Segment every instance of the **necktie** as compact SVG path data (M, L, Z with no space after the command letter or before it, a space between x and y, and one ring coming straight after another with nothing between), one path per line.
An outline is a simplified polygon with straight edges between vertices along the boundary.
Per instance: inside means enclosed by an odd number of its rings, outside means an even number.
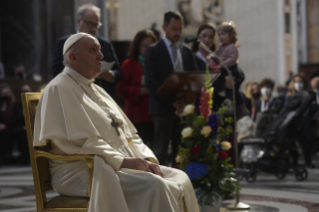
M173 66L175 72L181 72L183 71L181 62L178 56L178 49L176 44L172 43L171 46L172 50Z

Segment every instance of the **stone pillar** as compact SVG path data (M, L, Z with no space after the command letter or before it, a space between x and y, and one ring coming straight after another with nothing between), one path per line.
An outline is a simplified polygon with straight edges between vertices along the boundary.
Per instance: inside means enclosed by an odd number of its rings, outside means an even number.
M239 65L245 73L245 82L253 80L259 81L266 77L274 79L277 85L285 83L285 64L284 41L284 30L283 1L273 0L242 0L238 1L228 0L224 0L224 21L234 21L236 26L240 44L239 53Z
M98 31L98 35L107 39L108 39L109 35L108 37L108 16L106 6L106 0L99 0L97 1L97 5L101 10L101 18L100 18L102 25L100 29Z
M35 29L36 15L36 0L21 1L19 0L12 0L8 1L0 1L1 30L1 41L2 61L5 67L6 72L6 76L13 76L13 67L18 64L23 64L29 77L35 72L39 71L39 67L37 63L38 57L38 44L37 42L38 36Z
M63 36L72 34L76 32L76 28L75 26L76 24L74 20L74 15L76 10L74 7L74 1L76 0L50 0L51 4L51 8L52 18L51 16L52 41L50 42L54 43L59 38Z
M51 61L52 54L51 31L51 26L50 22L51 18L51 10L50 12L51 4L51 0L36 0L36 12L35 10L36 21L34 24L35 29L37 36L37 40L38 54L37 61L38 69L34 73L42 76L42 80L45 82L49 81L51 78L51 65L50 61Z
M319 1L317 0L307 0L307 19L308 23L307 30L307 36L308 44L307 42L308 54L308 63L319 63L319 41L318 37L319 33L319 12L318 14L319 8Z

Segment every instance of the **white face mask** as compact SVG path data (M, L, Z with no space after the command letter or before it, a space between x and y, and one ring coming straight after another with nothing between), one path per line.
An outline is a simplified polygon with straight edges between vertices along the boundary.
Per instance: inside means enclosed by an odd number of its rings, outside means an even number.
M261 87L261 92L262 96L269 97L271 96L272 90L271 89L267 87L263 87L262 89Z
M305 85L301 82L296 82L295 84L294 82L294 87L297 92L298 90L298 92L303 90L304 86Z

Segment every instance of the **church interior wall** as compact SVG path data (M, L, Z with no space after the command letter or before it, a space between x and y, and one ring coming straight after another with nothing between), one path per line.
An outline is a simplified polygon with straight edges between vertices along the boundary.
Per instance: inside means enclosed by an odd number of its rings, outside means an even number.
M266 77L275 79L277 85L284 83L285 77L285 61L283 48L284 36L282 7L282 1L272 0L258 0L260 1L246 0L237 1L229 0L225 0L224 5L224 21L234 21L236 26L240 44L239 57L239 65L244 71L246 78L246 82L253 80L258 81Z

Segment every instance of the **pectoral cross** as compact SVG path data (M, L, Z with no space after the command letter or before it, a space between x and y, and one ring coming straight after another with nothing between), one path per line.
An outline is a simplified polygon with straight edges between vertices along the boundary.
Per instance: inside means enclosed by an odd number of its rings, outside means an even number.
M110 116L111 120L112 118L111 126L114 127L118 135L119 137L120 135L120 131L119 130L120 124L119 123L115 121L114 117L111 115Z

